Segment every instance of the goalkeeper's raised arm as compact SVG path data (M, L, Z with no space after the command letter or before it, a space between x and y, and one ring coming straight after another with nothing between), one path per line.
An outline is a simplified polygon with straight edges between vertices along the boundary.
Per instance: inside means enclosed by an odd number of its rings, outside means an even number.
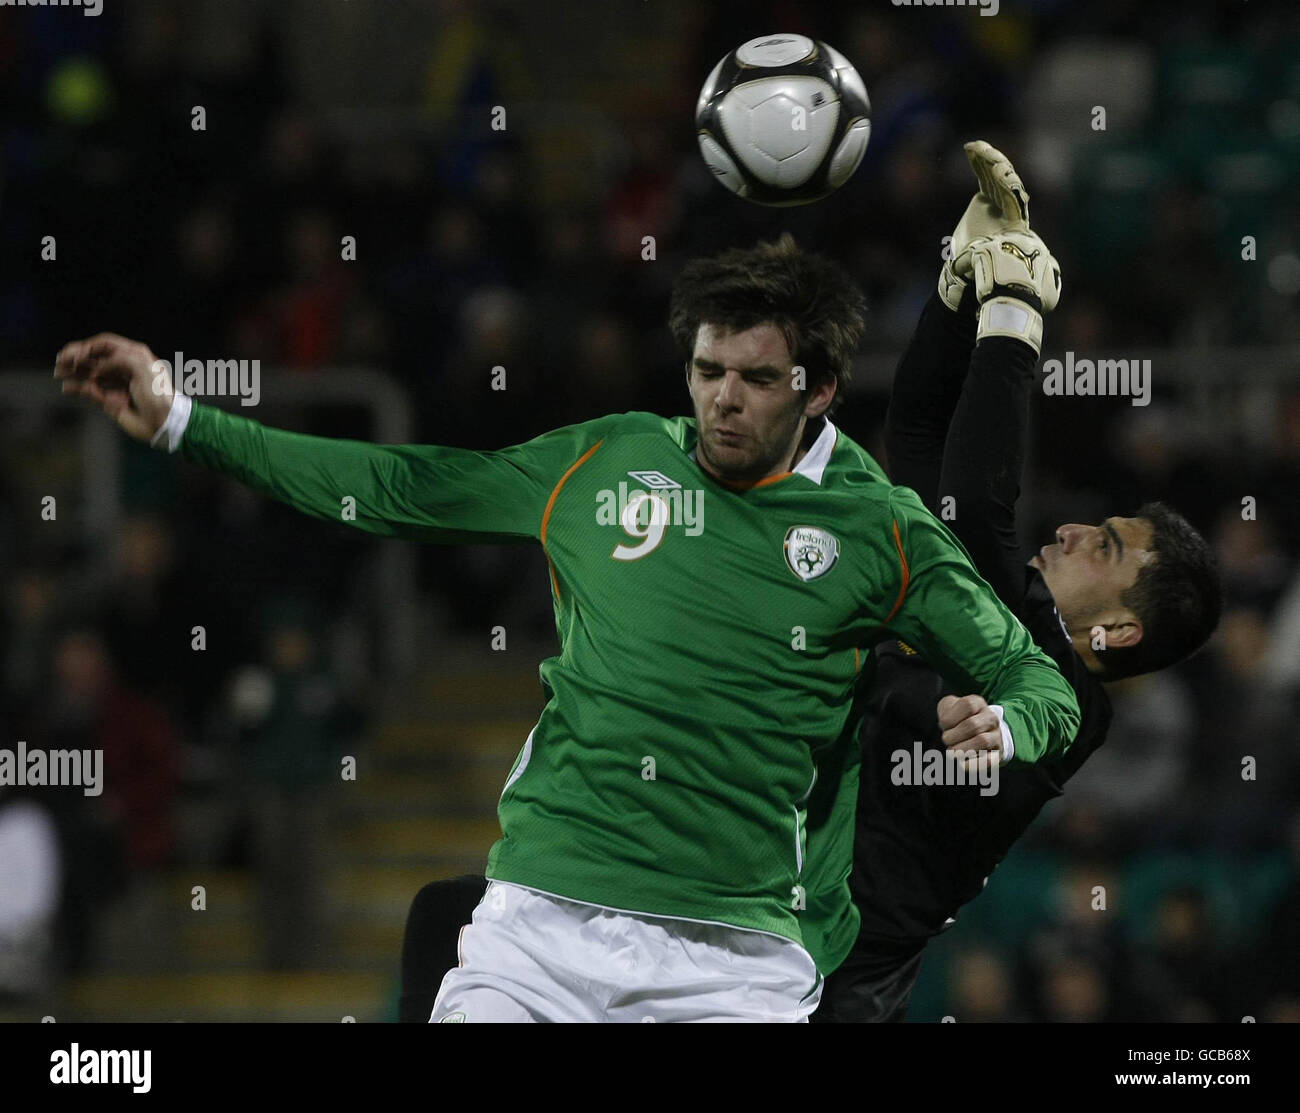
M167 364L157 360L148 347L110 332L67 344L57 356L54 374L64 392L93 400L132 437L230 475L252 488L319 519L341 522L378 535L434 542L540 540L548 497L566 469L601 437L600 420L553 431L523 445L488 453L426 445L391 446L305 435L273 428L193 401L175 390Z

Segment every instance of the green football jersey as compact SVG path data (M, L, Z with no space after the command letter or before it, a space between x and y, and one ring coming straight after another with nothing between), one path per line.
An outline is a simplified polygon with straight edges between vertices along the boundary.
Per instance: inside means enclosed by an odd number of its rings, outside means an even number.
M869 647L883 637L904 638L958 687L1001 705L1020 761L1063 750L1079 724L1076 698L1056 668L973 569L962 547L909 489L892 486L872 457L828 422L792 472L741 488L718 483L695 463L695 421L630 412L556 430L517 447L482 452L429 446L388 446L301 436L195 404L182 444L183 454L311 514L379 534L428 541L540 541L549 563L560 652L539 668L547 701L508 778L498 807L502 836L489 853L486 876L611 909L720 923L774 933L802 942L825 973L838 964L856 936L857 917L844 882L851 864L855 757L849 709ZM816 829L810 846L806 822L812 805Z

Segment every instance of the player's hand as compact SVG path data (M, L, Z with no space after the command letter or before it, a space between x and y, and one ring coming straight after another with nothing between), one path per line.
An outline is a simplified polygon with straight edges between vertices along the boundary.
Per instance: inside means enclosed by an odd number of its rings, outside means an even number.
M1014 231L1027 232L1029 228L1029 194L1010 160L1001 152L984 141L978 140L965 144L964 149L979 187L952 234L947 257L939 282L939 292L950 309L957 312L970 276L959 274L954 265L974 240Z
M937 704L938 720L942 731L941 740L946 748L961 751L971 751L970 755L963 763L967 769L973 769L980 760L1000 765L1002 753L1002 736L1000 722L997 715L982 697L974 694L960 697L944 696Z
M64 346L56 357L54 378L62 382L62 393L85 397L94 402L129 435L138 440L150 441L166 419L174 396L174 388L167 365L159 362L147 346L112 333L105 332Z
M955 273L963 279L973 281L980 309L977 339L993 336L1008 336L1023 340L1039 353L1042 336L1042 314L1053 310L1059 302L1061 280L1059 264L1039 236L1031 231L1010 231L974 240L952 264Z
M1050 312L1058 303L1061 283L1059 265L1037 233L1012 231L974 240L954 262L954 268L962 277L974 279L978 301L981 305L990 298L999 295L1016 296L1045 312Z

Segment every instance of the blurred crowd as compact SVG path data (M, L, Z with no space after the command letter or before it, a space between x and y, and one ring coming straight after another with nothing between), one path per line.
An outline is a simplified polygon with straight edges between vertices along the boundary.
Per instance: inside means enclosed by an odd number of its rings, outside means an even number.
M1013 154L1034 194L1032 218L1062 263L1066 297L1048 324L1048 351L1159 351L1149 408L1114 399L1037 399L1038 431L1023 501L1025 542L1036 549L1062 521L1092 521L1164 498L1213 539L1225 576L1228 609L1208 650L1175 670L1115 686L1112 735L937 951L919 1006L969 1019L1300 1019L1300 737L1300 369L1262 381L1255 398L1208 427L1177 367L1179 351L1237 346L1295 357L1300 330L1300 19L1284 6L1006 3L992 20L972 11L624 0L588 20L519 3L393 3L400 27L379 35L373 4L315 20L320 6L122 2L89 20L74 9L0 9L1 343L5 370L47 368L60 344L105 328L146 341L159 355L251 360L307 378L325 368L376 367L402 385L419 440L487 449L615 410L684 411L689 404L664 318L672 279L688 257L792 230L802 245L837 255L863 283L872 310L863 362L900 351L938 274L941 245L972 191L959 143L983 136ZM0 901L0 935L25 956L21 924L54 918L53 967L94 970L96 913L143 875L186 859L176 816L193 795L248 786L218 861L256 864L271 894L265 962L281 968L309 960L313 842L285 832L321 830L329 814L308 803L373 717L373 652L344 652L366 602L367 541L307 522L197 470L126 446L122 473L129 514L110 558L90 550L73 511L45 524L30 509L35 492L73 489L81 449L62 417L33 426L14 417L0 449L3 740L104 748L110 788L102 798L0 790L0 884L11 845L61 879ZM802 210L764 210L732 198L703 169L690 122L699 81L729 48L775 27L829 40L859 67L873 100L873 135L862 169L838 195ZM542 633L551 622L544 573L534 556L425 549L419 553L423 602L448 630L479 626L487 599ZM876 453L888 382L864 376L837 421ZM347 407L285 414L302 431L368 437L365 414ZM0 965L8 993L30 992L32 962ZM1093 886L1107 886L1111 912L1093 909ZM493 367L506 369L507 390L491 389Z

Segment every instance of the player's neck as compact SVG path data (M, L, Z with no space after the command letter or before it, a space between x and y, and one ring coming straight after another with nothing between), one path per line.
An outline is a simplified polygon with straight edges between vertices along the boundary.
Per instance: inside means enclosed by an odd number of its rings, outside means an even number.
M1104 670L1101 661L1092 647L1091 641L1093 628L1085 624L1081 626L1076 622L1073 627L1062 618L1061 623L1070 638L1071 645L1089 673L1095 676L1103 676Z
M711 466L703 454L696 451L696 462L701 469L717 482L726 487L739 490L756 486L774 478L786 475L793 469L793 462L787 466L775 466L762 476L739 476L723 474Z
M722 474L707 460L697 446L695 457L698 466L713 478L725 486L736 488L747 488L791 473L811 448L825 427L825 417L818 417L805 422L792 451L763 475L742 477Z
M1071 634L1071 642L1076 653L1080 658L1088 672L1095 676L1104 676L1104 670L1100 660L1091 647L1090 638L1084 634L1077 635Z

